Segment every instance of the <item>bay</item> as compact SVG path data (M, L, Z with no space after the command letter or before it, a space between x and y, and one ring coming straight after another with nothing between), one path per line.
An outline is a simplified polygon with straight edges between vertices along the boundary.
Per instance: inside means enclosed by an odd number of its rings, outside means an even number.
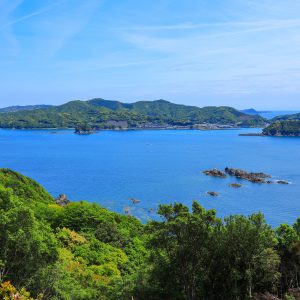
M231 214L249 214L259 211L263 212L268 222L274 226L283 223L293 223L300 215L300 138L286 137L240 137L240 133L261 131L261 129L239 129L235 130L201 131L193 130L129 131L103 131L96 134L84 136L76 135L70 130L0 130L0 167L9 168L20 172L38 181L54 196L64 192L73 201L85 200L98 203L103 206L118 212L124 212L127 207L132 214L144 221L156 217L153 211L159 204L181 202L190 206L193 200L197 200L206 208L215 208L220 216L227 216ZM291 185L265 185L255 184L230 177L223 179L209 177L202 174L203 170L213 168L223 169L227 166L257 172L261 171L272 175L275 180L282 179L290 181ZM243 185L239 190L227 186L237 181ZM219 197L212 197L206 194L207 190L219 192ZM139 199L141 203L133 205L129 198Z

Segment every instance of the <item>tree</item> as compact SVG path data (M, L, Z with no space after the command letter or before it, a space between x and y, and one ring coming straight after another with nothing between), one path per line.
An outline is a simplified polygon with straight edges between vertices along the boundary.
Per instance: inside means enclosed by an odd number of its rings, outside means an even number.
M220 222L216 217L214 209L207 211L194 201L191 214L187 208L181 204L168 205L160 206L158 212L163 218L163 222L154 221L148 226L151 233L150 244L152 251L152 261L154 265L153 273L151 277L151 281L157 281L158 289L165 299L186 299L190 300L197 299L203 295L203 285L210 260L210 255L209 250L211 247L212 236L214 232L214 227Z
M295 225L291 226L287 224L282 224L276 229L276 233L278 241L278 252L281 258L280 268L281 276L281 288L283 293L289 290L287 289L295 288L299 287L300 269L300 238L298 234L299 226L299 218Z
M29 208L24 206L12 192L11 190L0 188L0 281L7 280L11 280L18 289L20 287L26 283L29 283L31 278L43 267L53 262L57 259L57 245L49 226L44 224L36 219L33 211Z
M240 299L251 299L255 291L258 292L272 291L276 288L276 284L279 277L277 270L279 263L279 258L274 249L276 241L274 233L270 226L267 225L261 214L255 214L248 217L238 216L231 216L225 219L225 223L216 233L216 250L213 251L214 255L213 263L210 274L211 277L208 283L212 286L211 293L207 299Z

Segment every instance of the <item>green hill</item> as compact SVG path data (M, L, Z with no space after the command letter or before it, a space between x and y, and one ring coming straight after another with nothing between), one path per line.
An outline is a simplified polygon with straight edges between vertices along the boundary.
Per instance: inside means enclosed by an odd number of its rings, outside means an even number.
M259 116L251 116L238 111L230 107L199 107L174 104L164 100L150 101L141 101L133 103L124 103L117 101L112 101L101 99L94 99L87 101L72 101L62 105L30 110L25 110L13 112L0 113L0 128L73 128L82 124L87 124L96 129L114 128L118 127L137 128L144 128L150 125L163 126L188 126L206 123L214 124L231 125L246 127L264 126L266 120Z
M274 136L300 136L300 119L299 121L293 120L286 120L284 121L277 121L271 124L265 128L263 130L263 135Z

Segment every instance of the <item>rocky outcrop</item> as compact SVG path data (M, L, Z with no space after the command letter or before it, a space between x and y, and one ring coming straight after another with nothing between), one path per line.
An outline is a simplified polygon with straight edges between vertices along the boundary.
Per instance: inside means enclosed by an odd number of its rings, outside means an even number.
M63 207L70 203L72 201L68 200L68 199L66 195L64 194L60 194L56 200L55 199L56 204L57 204Z
M267 174L263 173L254 173L250 172L250 173L243 170L239 169L230 168L226 167L224 172L231 176L233 176L237 178L244 179L254 183L267 183L266 178L271 178L271 176Z
M94 133L94 129L90 126L86 124L84 125L80 125L76 126L75 131L76 134L82 135L86 135Z
M280 184L287 184L285 185L289 184L289 182L285 180L278 180L277 183Z
M212 191L208 191L207 194L211 196L216 197L220 195L216 192Z
M133 204L137 204L141 202L142 201L134 198L129 198L130 202L131 200Z
M240 188L243 186L240 184L236 183L232 183L228 185L231 187L236 188Z
M209 176L211 176L223 178L227 177L225 173L217 169L209 169L211 170L207 170L203 171L203 173Z
M226 167L224 171L226 172L216 169L211 169L203 171L204 175L222 178L226 178L227 177L226 173L227 175L235 177L239 179L243 179L249 181L253 183L268 184L280 184L285 185L289 184L289 182L285 180L280 180L274 181L269 179L273 177L271 175L261 172L248 172L244 170L235 168L232 168ZM240 188L242 185L238 183L230 183L232 184L227 184L231 187L236 188ZM208 192L209 195L212 192Z

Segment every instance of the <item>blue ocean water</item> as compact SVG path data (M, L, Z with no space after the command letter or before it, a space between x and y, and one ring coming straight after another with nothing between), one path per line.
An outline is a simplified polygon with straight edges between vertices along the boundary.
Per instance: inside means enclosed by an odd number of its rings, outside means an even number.
M145 221L155 216L151 209L162 203L181 202L190 206L193 200L198 200L205 208L216 208L219 216L226 216L230 214L249 214L259 211L263 212L270 223L275 226L282 222L293 223L300 214L300 138L252 137L240 137L239 132L259 132L261 129L240 129L238 130L203 131L182 130L158 131L125 131L121 132L105 131L85 136L76 135L67 130L56 131L46 130L0 130L0 166L16 170L38 181L54 196L64 192L72 201L86 200L98 203L117 212L123 212L127 206L134 215ZM244 187L238 189L231 188L227 185L237 181L233 178L220 179L203 175L201 171L211 168L225 168L226 166L240 168L250 171L270 173L276 179L284 179L290 181L291 185L261 185L240 180ZM215 191L220 193L219 197L207 196L206 191ZM132 205L129 197L141 200L140 204Z
M300 113L300 111L267 111L265 112L259 112L259 116L260 115L265 118L267 119L271 119L277 116L281 116L285 115L294 114Z

